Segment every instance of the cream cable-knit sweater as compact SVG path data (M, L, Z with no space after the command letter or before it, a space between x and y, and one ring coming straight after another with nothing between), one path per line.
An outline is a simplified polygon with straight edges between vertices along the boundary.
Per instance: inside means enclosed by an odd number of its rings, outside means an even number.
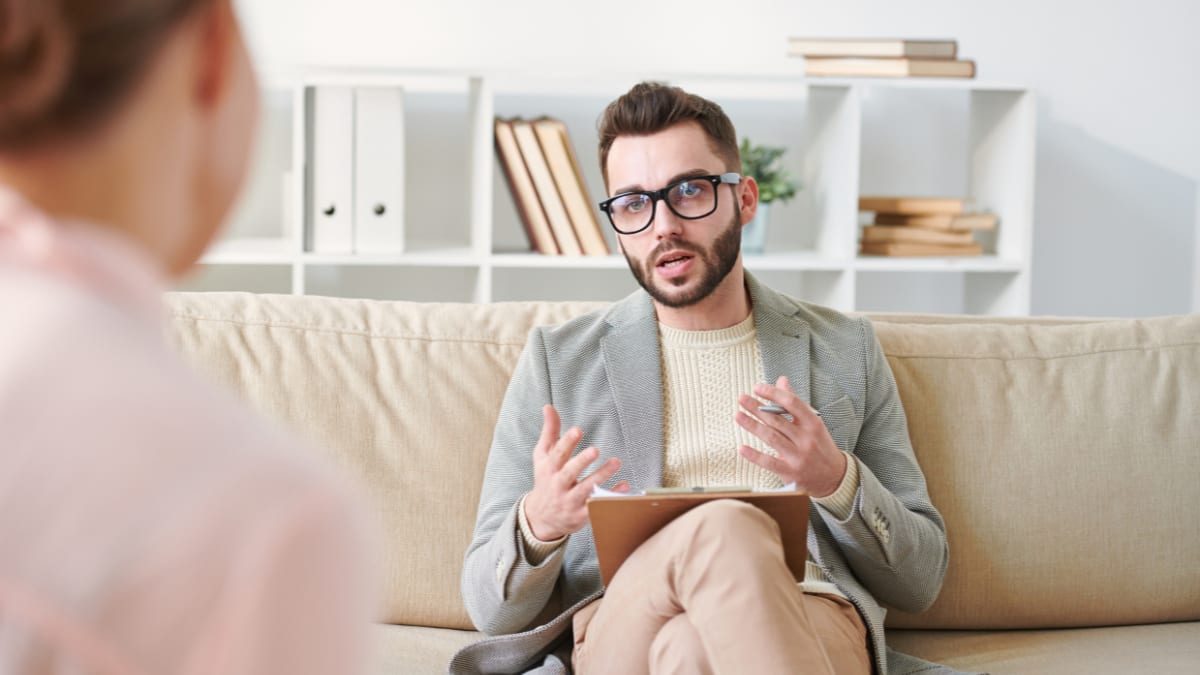
M739 426L734 419L739 395L751 392L754 385L765 381L752 315L730 328L704 331L686 331L659 324L663 390L664 436L663 487L745 485L757 488L779 488L783 483L776 475L741 458L736 449L744 444L770 454L776 453ZM857 466L853 458L848 458L846 477L833 495L814 501L842 520L849 515L858 486ZM536 540L526 520L522 503L519 520L527 554L535 564L564 542L565 538L551 542ZM806 592L841 594L810 559L802 589Z

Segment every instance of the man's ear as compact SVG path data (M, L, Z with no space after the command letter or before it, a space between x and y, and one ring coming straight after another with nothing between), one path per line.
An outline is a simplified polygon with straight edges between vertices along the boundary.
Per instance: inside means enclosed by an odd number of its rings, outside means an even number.
M744 176L741 183L738 187L737 193L739 197L739 208L741 219L741 225L744 226L752 220L757 210L759 193L756 180L752 177L748 176Z
M230 0L214 0L198 10L193 29L197 32L198 45L197 72L195 93L197 102L207 110L217 106L230 87L236 40L236 22Z

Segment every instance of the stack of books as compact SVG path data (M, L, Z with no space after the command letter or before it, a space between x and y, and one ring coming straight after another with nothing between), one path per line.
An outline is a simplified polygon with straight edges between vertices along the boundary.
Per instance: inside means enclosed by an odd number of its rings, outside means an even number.
M517 118L495 120L495 143L498 159L505 175L533 250L546 255L606 255L610 253L565 125L560 121L547 116L530 120Z
M957 41L951 40L789 38L788 55L804 57L807 75L817 77L944 77L973 78L975 74L975 61L957 59Z
M994 214L968 211L966 200L954 198L897 197L860 197L858 210L873 213L873 221L863 229L860 253L871 255L896 256L974 256L982 254L982 247L974 240L973 231L995 229L998 220Z

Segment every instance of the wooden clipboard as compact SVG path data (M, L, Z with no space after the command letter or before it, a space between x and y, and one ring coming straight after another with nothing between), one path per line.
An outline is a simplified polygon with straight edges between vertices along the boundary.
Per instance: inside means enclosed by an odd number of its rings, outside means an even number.
M804 580L807 556L807 530L810 506L809 497L804 492L725 492L640 495L623 497L598 497L589 499L587 505L603 583L607 586L625 559L644 542L668 523L693 508L717 499L735 499L752 504L771 516L779 524L786 563L797 582Z

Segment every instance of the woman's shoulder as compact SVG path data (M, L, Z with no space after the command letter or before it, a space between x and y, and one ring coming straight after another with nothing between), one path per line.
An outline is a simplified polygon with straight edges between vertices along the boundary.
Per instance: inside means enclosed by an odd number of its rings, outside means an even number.
M226 388L195 373L166 342L159 325L56 283L32 281L22 286L21 302L11 301L15 294L0 292L0 311L17 319L0 328L0 421L25 447L47 477L57 473L65 494L86 501L113 498L113 504L127 503L130 509L156 504L215 511L273 503L285 505L303 498L336 503L345 497L329 464L311 444L255 411ZM108 487L104 493L86 490L89 477L102 477Z

